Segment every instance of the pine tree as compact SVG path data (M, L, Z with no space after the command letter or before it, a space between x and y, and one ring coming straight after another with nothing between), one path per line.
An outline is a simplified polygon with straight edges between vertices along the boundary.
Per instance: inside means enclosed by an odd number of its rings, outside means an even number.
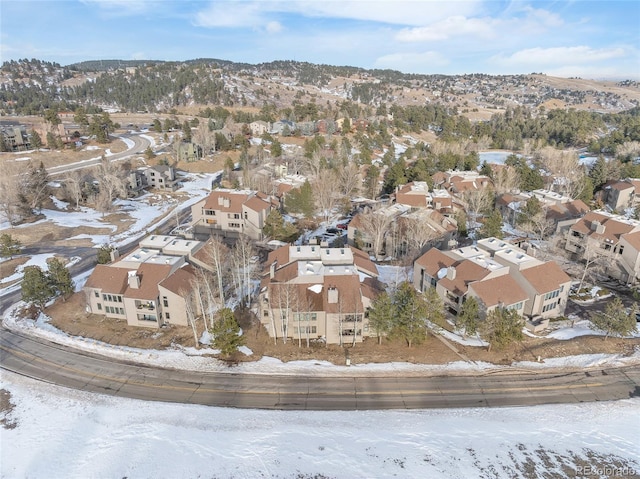
M376 297L372 303L369 313L369 323L371 328L375 331L378 338L378 344L381 344L382 338L390 332L393 326L393 322L395 315L395 309L391 297L385 292L383 292Z
M494 209L490 215L485 218L485 222L480 229L480 234L482 238L493 237L499 238L499 239L503 238L502 225L503 227L503 219L502 215L498 209Z
M298 234L298 230L292 223L286 222L278 210L273 209L269 214L265 221L265 224L263 228L263 232L266 236L278 241L291 242L297 238Z
M111 252L115 250L115 248L111 246L107 245L103 245L98 249L97 256L97 264L107 264L112 261L111 256Z
M398 288L394 295L393 301L396 313L393 327L390 335L404 339L407 343L408 347L422 342L426 337L426 330L425 319L429 308L424 297L416 291L412 284L408 282L403 282Z
M19 240L15 239L10 235L6 233L2 233L0 236L0 257L7 257L12 258L16 255L20 253L21 247L22 246Z
M308 180L299 188L291 190L287 195L285 202L286 210L291 213L301 213L307 218L312 218L315 210L313 190L311 185Z
M467 296L459 315L456 318L456 327L464 329L464 335L473 335L477 333L478 329L478 325L479 305L475 297L471 296Z
M21 285L22 299L26 302L35 304L40 310L43 310L46 304L54 295L54 291L46 275L39 266L27 266L24 270L24 275Z
M31 130L30 135L31 140L30 141L31 148L36 149L40 149L43 145L42 139L40 135L37 131L33 130Z
M482 334L485 340L489 341L489 350L494 346L500 349L505 347L513 342L522 340L523 336L522 330L524 322L515 309L495 308L489 312L486 319L481 324Z
M628 313L619 297L617 297L607 304L602 312L595 312L591 313L591 321L594 327L599 330L605 332L605 340L610 336L614 336L623 337L637 331L636 311L638 311L636 303Z
M48 260L48 269L47 278L53 290L62 296L63 300L66 300L74 291L74 283L70 273L61 260L55 257Z
M244 344L244 337L240 335L240 328L235 318L232 310L228 308L224 308L219 311L219 317L214 323L210 332L214 336L213 343L214 347L220 350L222 355L229 356L238 350L238 348Z

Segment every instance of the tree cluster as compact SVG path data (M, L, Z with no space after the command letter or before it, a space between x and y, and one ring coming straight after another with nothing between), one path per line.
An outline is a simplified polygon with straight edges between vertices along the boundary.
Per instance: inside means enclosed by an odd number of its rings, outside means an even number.
M24 275L21 285L22 299L27 302L35 305L41 310L43 310L47 302L54 297L59 295L65 300L74 292L74 283L71 277L69 270L61 260L57 258L52 258L47 261L48 268L45 272L38 266L27 266L24 270Z

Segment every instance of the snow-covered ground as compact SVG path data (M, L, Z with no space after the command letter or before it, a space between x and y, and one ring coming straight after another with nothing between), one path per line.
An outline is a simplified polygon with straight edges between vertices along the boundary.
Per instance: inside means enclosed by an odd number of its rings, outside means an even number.
M0 387L10 393L13 411L0 414L0 419L14 428L0 428L0 476L8 478L193 478L448 478L570 478L579 466L595 472L578 477L612 477L626 468L627 477L640 470L638 442L640 398L608 403L540 406L533 408L471 409L328 412L243 410L131 400L81 392L34 381L6 372L0 380Z

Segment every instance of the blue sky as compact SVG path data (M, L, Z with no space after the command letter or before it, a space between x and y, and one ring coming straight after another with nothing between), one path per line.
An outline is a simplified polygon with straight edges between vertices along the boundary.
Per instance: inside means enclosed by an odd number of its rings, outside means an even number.
M197 58L217 58L239 62L256 63L277 60L293 60L368 68L390 68L409 73L442 74L482 73L493 74L515 74L537 72L566 77L640 79L640 2L633 0L504 1L500 0L442 1L420 0L311 0L305 1L191 0L0 0L0 60L36 58L66 65L82 60L121 59L187 60Z

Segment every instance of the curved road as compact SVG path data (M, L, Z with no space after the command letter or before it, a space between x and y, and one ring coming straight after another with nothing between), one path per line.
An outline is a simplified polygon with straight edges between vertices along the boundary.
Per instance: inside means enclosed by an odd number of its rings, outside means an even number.
M85 391L138 399L244 408L303 410L343 410L521 406L555 403L569 403L624 399L640 394L640 370L635 366L614 369L581 371L525 373L489 373L471 376L434 376L400 377L380 376L360 377L296 376L225 373L205 373L157 368L126 362L79 351L2 329L0 333L0 365L3 369L40 380Z
M127 138L133 141L134 145L123 152L116 153L108 157L109 161L117 161L128 157L137 154L137 152L143 152L151 145L150 141L136 134L123 134L121 135L114 135L115 138L120 139ZM86 168L97 165L101 160L100 156L93 159L81 161L74 163L47 168L47 173L51 176L60 174L75 170Z

